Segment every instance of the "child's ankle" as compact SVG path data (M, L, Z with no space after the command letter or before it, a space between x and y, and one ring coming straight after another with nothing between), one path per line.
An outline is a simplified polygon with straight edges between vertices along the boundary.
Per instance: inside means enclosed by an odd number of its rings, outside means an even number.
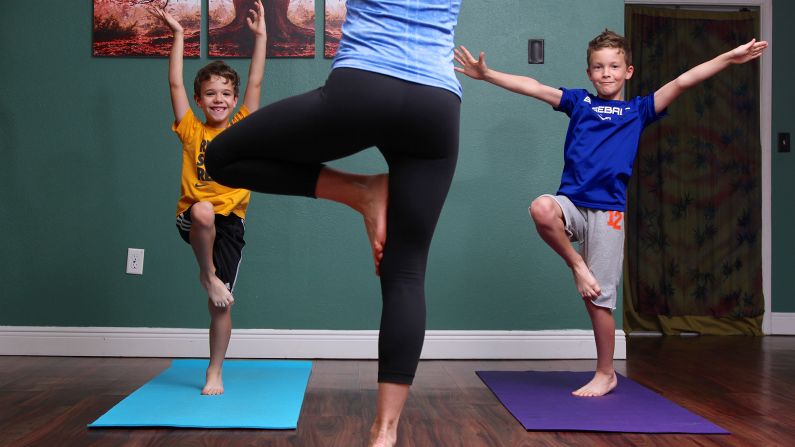
M613 376L616 374L614 368L610 366L609 370L608 368L600 368L595 371L596 374L598 374L606 376Z

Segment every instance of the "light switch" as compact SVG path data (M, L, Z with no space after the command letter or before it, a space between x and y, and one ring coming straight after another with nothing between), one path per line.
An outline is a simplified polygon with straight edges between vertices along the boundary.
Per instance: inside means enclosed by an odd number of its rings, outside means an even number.
M778 133L778 152L790 152L790 144L791 146L790 137L790 132L784 133Z
M544 39L529 39L528 44L528 64L544 64Z

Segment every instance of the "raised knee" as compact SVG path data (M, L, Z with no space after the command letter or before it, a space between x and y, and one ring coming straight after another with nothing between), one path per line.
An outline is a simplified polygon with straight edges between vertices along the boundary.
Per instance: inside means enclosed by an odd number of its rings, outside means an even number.
M557 205L552 197L542 196L535 199L531 204L529 212L532 218L536 223L542 225L552 223L557 217Z
M193 224L202 227L210 227L214 225L214 220L215 218L213 206L210 202L202 201L194 204L191 209L191 220Z

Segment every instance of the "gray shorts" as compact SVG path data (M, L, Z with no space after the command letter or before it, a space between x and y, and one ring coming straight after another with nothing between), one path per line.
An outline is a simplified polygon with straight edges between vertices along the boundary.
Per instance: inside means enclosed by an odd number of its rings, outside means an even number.
M606 308L615 309L617 301L617 289L622 275L624 247L624 213L620 211L607 211L575 206L566 196L542 195L554 199L562 210L565 222L565 228L570 241L580 243L580 253L600 286L601 290L600 296L592 300L593 304Z

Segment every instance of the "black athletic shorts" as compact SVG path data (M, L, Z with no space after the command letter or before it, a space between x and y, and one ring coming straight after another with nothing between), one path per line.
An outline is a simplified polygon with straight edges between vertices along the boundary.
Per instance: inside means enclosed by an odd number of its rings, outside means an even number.
M244 220L230 212L229 216L215 214L215 222L216 234L213 249L213 259L216 270L216 274L226 286L229 291L233 291L242 256L242 250L245 245L244 236ZM177 228L183 240L190 245L190 230L192 225L191 214L191 207L188 210L178 215L176 221Z

